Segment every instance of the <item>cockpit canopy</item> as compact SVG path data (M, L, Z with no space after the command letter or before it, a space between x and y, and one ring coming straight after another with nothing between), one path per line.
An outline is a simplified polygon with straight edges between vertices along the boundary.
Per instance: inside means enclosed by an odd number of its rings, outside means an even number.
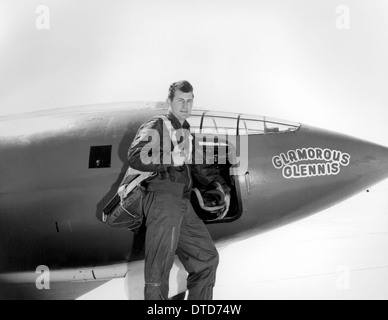
M300 128L300 124L298 123L260 116L247 115L243 114L209 111L193 110L191 117L188 120L191 126L191 131L194 133L207 134L221 134L241 136L242 135L258 135L284 133L296 132Z

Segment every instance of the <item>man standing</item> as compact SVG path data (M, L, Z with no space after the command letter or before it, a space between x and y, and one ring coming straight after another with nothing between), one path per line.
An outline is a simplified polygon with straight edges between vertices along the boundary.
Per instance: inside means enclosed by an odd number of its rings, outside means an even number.
M180 149L171 141L165 142L170 137L164 133L170 130L161 117L156 116L141 126L128 152L129 165L134 169L141 171L154 172L159 173L149 184L146 195L143 200L143 208L146 219L145 268L145 300L168 299L169 285L169 277L176 253L188 273L187 285L189 292L188 300L212 300L219 258L218 253L209 233L204 224L198 217L191 206L190 199L192 185L191 166L188 164L192 147ZM179 145L191 145L192 141L190 130L190 126L186 120L191 114L194 99L193 88L189 82L182 81L171 84L167 100L169 110L166 116L174 130L184 129ZM142 155L151 153L155 150L161 151L156 155L152 155L158 161L145 161ZM154 137L156 131L161 139L151 139L149 143L149 137Z

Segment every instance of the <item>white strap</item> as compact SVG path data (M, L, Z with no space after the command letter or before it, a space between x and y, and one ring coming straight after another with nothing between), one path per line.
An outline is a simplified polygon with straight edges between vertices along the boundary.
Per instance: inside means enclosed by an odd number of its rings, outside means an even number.
M158 173L154 172L141 172L139 176L130 183L125 185L122 185L118 190L118 195L120 196L122 203L123 201L123 199L127 197L130 192L143 181L146 179L151 176L154 176Z
M178 142L177 142L175 130L173 128L170 120L165 116L161 116L161 117L163 120L164 124L165 124L167 129L169 133L170 138L175 148L178 144Z
M163 121L169 133L169 135L174 147L174 149L178 147L179 149L179 145L176 136L176 131L173 127L171 121L165 116L163 115L159 117L163 120ZM189 140L189 146L188 155L186 152L186 158L190 163L192 158L193 144L193 138L191 134L190 133L188 137L187 137Z

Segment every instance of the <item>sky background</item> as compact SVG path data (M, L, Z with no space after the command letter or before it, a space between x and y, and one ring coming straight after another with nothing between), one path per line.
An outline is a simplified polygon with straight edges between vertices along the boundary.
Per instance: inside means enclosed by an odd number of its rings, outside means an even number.
M165 101L170 83L184 78L195 86L195 107L270 116L295 121L349 134L388 146L388 0L175 0L0 0L0 115L79 105L128 101ZM342 298L388 297L386 282L388 278L387 243L388 226L386 214L388 182L339 206L282 229L229 246L221 252L223 263L219 272L220 283L215 293L217 298ZM337 290L338 270L342 265L353 269L351 290ZM35 25L41 14L35 11L40 4L48 7L50 15L49 30L39 30ZM336 11L342 5L350 10L349 29L337 28L344 11ZM257 255L251 254L254 247Z
M296 121L346 133L388 145L386 126L388 99L388 0L334 0L195 0L140 0L0 0L0 114L5 114L78 105L127 101L157 101L166 99L168 86L176 80L187 79L194 85L197 107L228 111L238 111ZM39 4L49 8L49 30L40 30L36 26L42 14L36 11ZM338 21L343 15L343 11L336 12L337 8L344 5L350 10L349 29L338 29Z

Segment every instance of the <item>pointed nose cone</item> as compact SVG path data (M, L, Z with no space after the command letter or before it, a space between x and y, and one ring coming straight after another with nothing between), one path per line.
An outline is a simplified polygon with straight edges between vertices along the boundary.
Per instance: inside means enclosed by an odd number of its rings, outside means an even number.
M350 163L350 170L354 173L360 184L365 187L371 186L387 178L388 178L388 148L372 143L356 139L351 143L349 143L349 151L352 155Z
M342 157L339 166L339 173L335 179L332 175L330 181L338 187L338 192L341 192L343 196L347 195L349 196L364 190L385 179L388 178L388 148L377 144L342 134L315 128L305 128L310 141L315 141L323 149L335 150L340 152Z

